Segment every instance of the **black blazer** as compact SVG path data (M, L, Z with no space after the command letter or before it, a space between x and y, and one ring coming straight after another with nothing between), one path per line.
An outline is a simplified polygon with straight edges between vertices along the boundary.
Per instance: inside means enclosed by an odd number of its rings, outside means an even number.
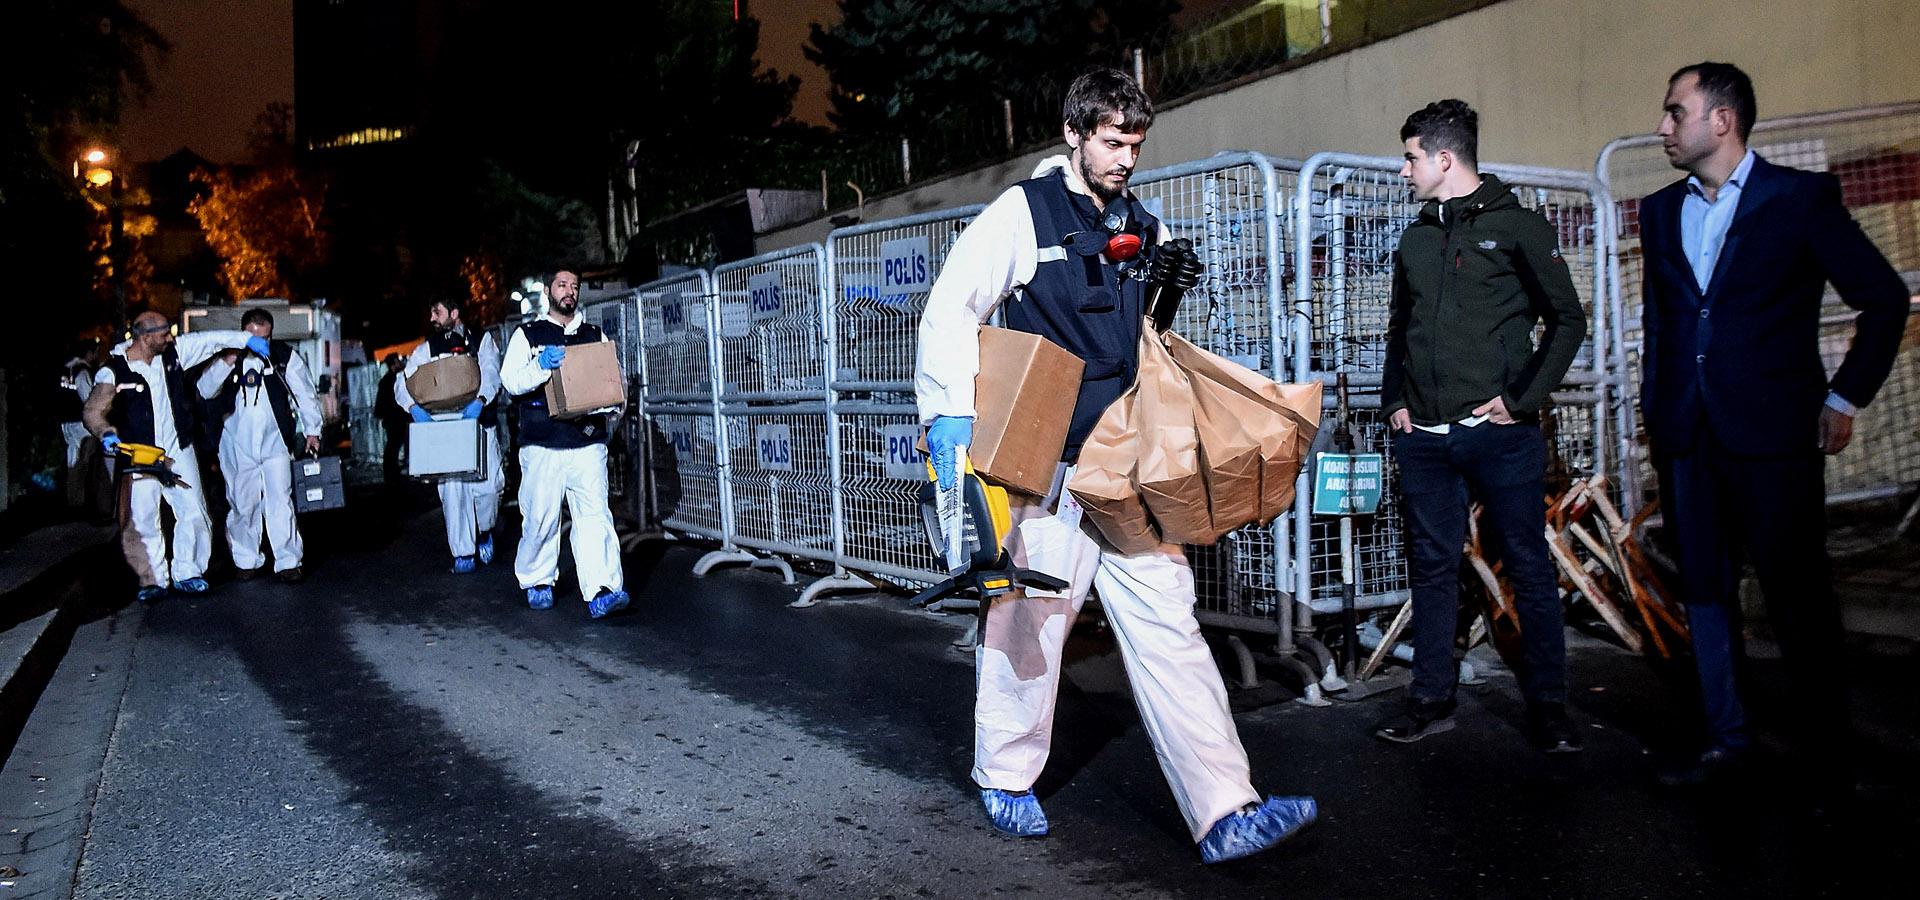
M1765 455L1808 452L1817 447L1819 413L1830 390L1857 406L1866 406L1886 378L1898 352L1909 307L1909 292L1901 278L1849 216L1835 176L1776 166L1756 157L1705 293L1699 290L1679 237L1685 179L1644 198L1640 210L1644 260L1641 410L1655 454L1685 452L1694 446L1703 412L1719 442L1735 452ZM1852 346L1830 382L1818 348L1821 299L1829 281L1847 305L1859 311Z

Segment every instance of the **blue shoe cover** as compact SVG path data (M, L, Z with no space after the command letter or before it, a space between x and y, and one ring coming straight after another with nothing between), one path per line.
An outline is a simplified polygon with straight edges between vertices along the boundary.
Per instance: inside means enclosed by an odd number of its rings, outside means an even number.
M554 604L553 588L549 585L541 585L533 587L526 588L526 596L529 607L536 610L550 609Z
M495 555L493 534L489 531L482 533L477 543L476 550L478 561L482 564L491 564Z
M454 559L451 571L457 574L463 574L475 572L476 567L475 557L469 556L454 557Z
M1045 836L1049 830L1049 823L1037 798L1030 793L1017 795L1001 790L983 788L980 792L982 802L990 822L995 829L1010 836L1022 837Z
M210 586L204 578L197 576L174 582L172 586L174 590L188 594L204 594L210 590Z
M589 609L590 617L597 619L624 608L629 604L629 595L623 590L608 591L603 589L600 593L589 602Z
M167 592L167 588L157 585L150 585L139 588L136 594L136 600L145 603L154 603L164 598Z
M1199 845L1204 864L1214 864L1247 857L1283 842L1314 822L1317 817L1317 804L1312 797L1270 797L1257 807L1232 813L1215 823Z

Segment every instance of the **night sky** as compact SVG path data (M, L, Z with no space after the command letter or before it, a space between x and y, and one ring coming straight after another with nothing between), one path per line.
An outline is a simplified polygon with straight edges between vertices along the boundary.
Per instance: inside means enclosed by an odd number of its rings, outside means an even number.
M246 140L255 118L271 102L293 102L293 12L290 0L127 0L173 45L171 54L156 73L154 91L145 107L131 110L122 122L121 143L126 157L136 161L160 159L185 146L215 162L241 161L246 156ZM751 5L751 12L762 20L761 64L805 79L795 106L795 118L825 125L826 77L801 54L809 22L837 18L836 0L769 0Z

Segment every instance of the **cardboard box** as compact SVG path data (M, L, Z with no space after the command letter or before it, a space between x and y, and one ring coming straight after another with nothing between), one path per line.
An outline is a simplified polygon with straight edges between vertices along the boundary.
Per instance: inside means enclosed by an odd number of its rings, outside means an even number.
M459 411L479 395L480 373L477 360L469 354L441 356L420 366L407 379L407 390L417 404L431 412Z
M968 452L974 468L988 480L1024 494L1042 496L1049 490L1063 451L1085 364L1078 357L1039 335L984 326L979 331L980 367L975 386L976 419Z
M324 456L315 458L293 459L291 463L294 498L296 512L302 513L341 508L345 506L344 482L339 457Z
M560 368L554 371L546 386L549 415L555 418L574 418L607 408L625 405L625 378L616 351L616 345L608 340L594 343L568 346Z
M410 477L432 481L455 480L480 480L487 476L485 446L479 421L455 416L424 422L410 422L408 441L408 473Z

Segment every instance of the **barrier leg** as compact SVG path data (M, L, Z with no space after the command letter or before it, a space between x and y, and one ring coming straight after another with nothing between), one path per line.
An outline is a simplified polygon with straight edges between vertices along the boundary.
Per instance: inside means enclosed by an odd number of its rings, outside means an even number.
M789 604L790 608L800 609L809 608L819 604L821 595L834 591L867 591L874 590L876 586L871 582L859 576L846 572L836 572L835 574L817 580L804 589L798 598Z

